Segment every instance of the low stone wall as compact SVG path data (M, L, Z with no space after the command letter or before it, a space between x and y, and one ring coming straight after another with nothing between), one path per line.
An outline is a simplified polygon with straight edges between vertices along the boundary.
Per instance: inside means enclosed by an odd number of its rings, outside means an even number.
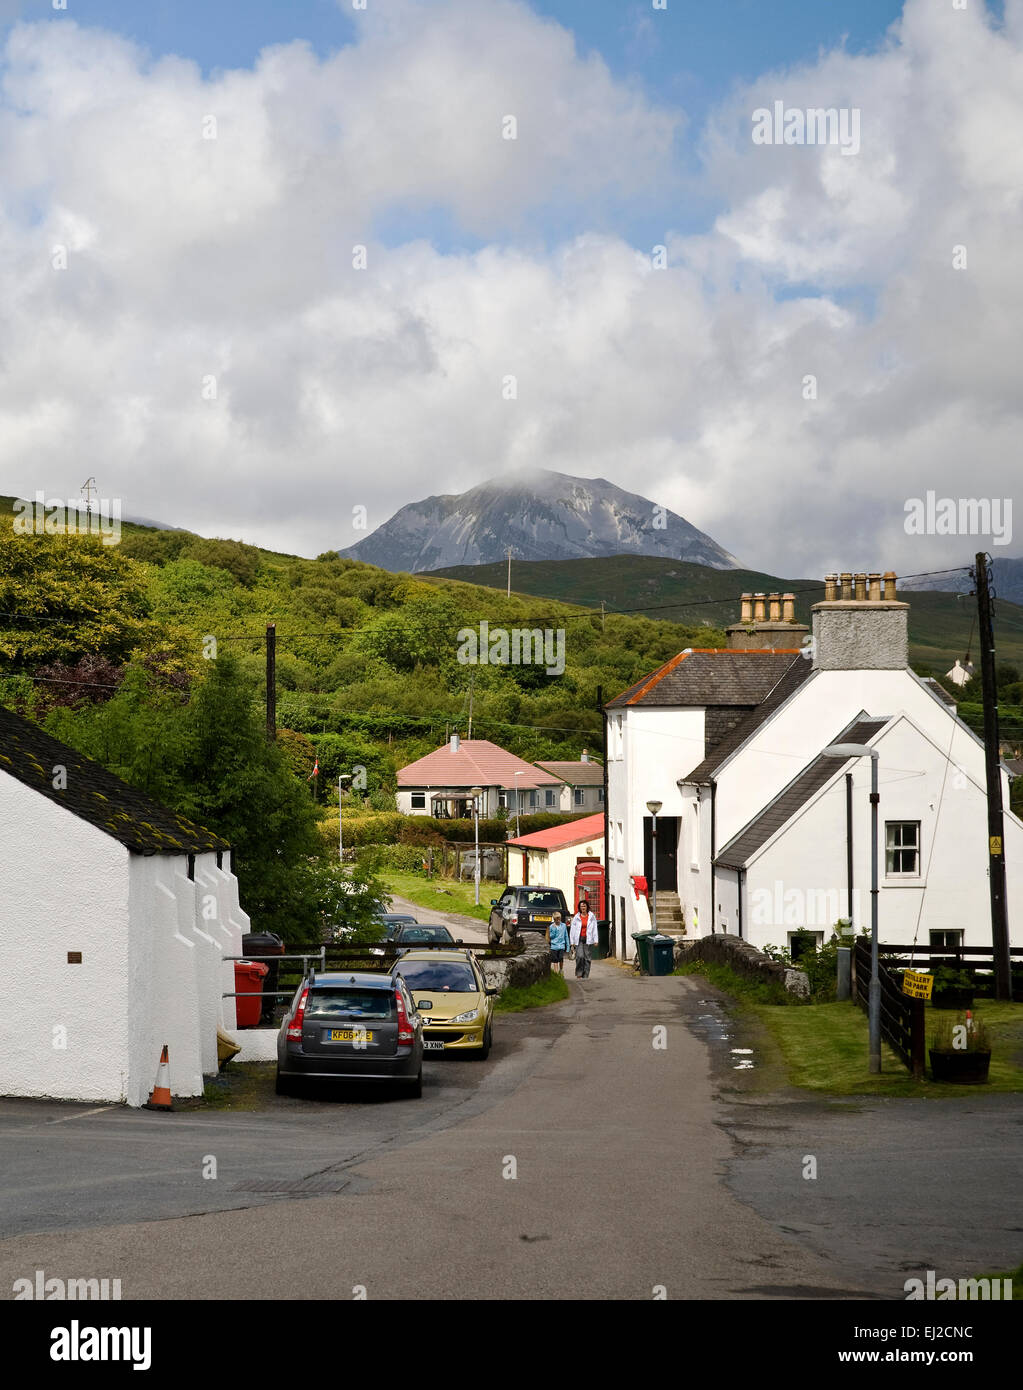
M478 962L482 968L489 987L503 989L511 987L527 987L550 974L550 956L545 933L535 932L525 932L520 935L525 948L521 954L501 959L489 959L478 956Z
M676 947L676 962L708 961L727 965L738 972L760 981L777 983L789 992L805 997L809 995L809 980L805 972L793 969L776 962L746 941L732 934L717 933L697 938Z

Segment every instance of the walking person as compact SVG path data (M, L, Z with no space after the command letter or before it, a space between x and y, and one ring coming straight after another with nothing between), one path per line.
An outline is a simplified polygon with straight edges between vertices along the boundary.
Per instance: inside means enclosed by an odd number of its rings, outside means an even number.
M569 933L560 912L555 912L548 931L548 942L550 949L552 971L563 975L563 965L565 954L569 947Z
M592 948L597 939L597 919L585 900L581 900L578 905L578 911L571 920L570 941L575 950L575 978L588 978L590 971Z

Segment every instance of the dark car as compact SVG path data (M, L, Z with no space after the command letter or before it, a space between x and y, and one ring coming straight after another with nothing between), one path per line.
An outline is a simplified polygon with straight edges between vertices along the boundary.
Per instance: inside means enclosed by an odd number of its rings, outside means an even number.
M399 949L399 953L423 946L453 946L457 944L451 933L446 927L441 925L414 923L395 923L388 927L383 941ZM372 955L384 955L384 950L381 945L370 949Z
M398 1085L415 1097L421 1096L423 1047L422 1020L401 977L371 973L310 973L300 986L286 1014L278 1036L276 1093L291 1094L299 1083L319 1083L339 1080Z
M488 926L488 940L492 945L523 930L548 931L555 911L561 912L563 921L569 922L571 915L564 894L560 889L539 885L507 886L498 900L491 900L491 911Z

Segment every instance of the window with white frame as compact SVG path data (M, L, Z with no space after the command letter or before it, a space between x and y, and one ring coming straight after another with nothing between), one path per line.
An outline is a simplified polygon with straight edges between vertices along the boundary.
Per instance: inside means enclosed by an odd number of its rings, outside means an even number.
M585 801L585 788L574 788L574 804L577 808L583 806Z
M945 930L931 930L929 934L929 944L932 949L955 948L962 946L965 932L961 929L947 929Z
M886 822L886 874L890 876L920 876L920 822Z

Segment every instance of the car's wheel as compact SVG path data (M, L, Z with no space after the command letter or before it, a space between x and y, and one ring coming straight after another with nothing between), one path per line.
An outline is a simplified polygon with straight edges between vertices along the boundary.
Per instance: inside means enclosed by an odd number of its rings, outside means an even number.
M492 1029L489 1023L484 1030L482 1046L477 1051L476 1055L479 1060L485 1060L488 1058L492 1044Z
M294 1094L293 1085L291 1079L281 1074L278 1069L275 1081L275 1090L276 1094L285 1096Z
M406 1093L410 1098L422 1098L422 1071L420 1068L420 1072L414 1081L408 1085Z
M492 921L488 923L488 943L492 946L500 945L501 937L501 931L495 929Z

